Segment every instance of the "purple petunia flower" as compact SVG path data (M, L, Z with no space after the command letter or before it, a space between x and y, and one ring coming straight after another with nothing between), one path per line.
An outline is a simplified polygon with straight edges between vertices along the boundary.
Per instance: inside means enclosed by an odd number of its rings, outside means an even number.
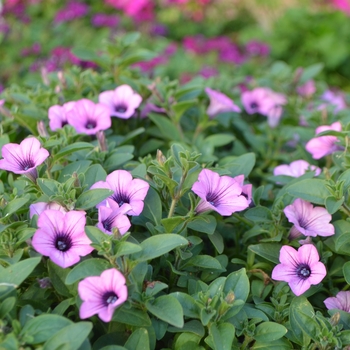
M193 184L192 191L198 195L201 199L195 211L199 213L210 210L214 210L223 215L227 216L237 211L245 210L249 206L249 202L242 192L243 190L241 185L243 182L242 175L233 178L229 176L221 176L217 173L208 169L203 169L198 176L198 181Z
M99 221L97 225L99 229L107 234L111 235L113 231L113 228L117 228L120 234L123 235L128 231L131 226L131 224L128 217L124 214L131 210L131 206L126 203L116 210L105 206L100 206L98 209L98 219Z
M328 135L324 135L326 136L321 136L313 138L307 142L305 146L306 150L310 153L314 159L319 159L336 151L345 149L336 143L339 141L336 136ZM339 131L339 133L342 129L342 126L340 122L335 122L329 126L327 125L319 126L316 130L316 135L324 131L330 130Z
M54 131L63 128L67 123L68 125L67 117L67 113L74 107L75 103L75 101L71 101L64 104L62 106L58 105L51 106L48 111L48 117L50 121L49 124L51 130Z
M84 232L86 220L84 211L72 211L64 213L58 210L46 210L40 214L38 221L38 227L32 239L32 245L36 251L45 256L49 256L52 261L63 268L68 267L76 263L80 260L80 256L85 256L92 252L94 248L90 246L91 242Z
M75 102L73 108L66 112L68 124L72 125L75 129L77 133L82 133L90 135L95 135L99 131L108 129L111 125L111 119L109 109L104 105L100 103L96 104L91 101L87 99L82 99Z
M58 23L70 21L83 17L86 15L89 9L88 5L85 4L77 1L72 1L67 4L65 8L62 9L57 12L54 21L56 23Z
M130 205L131 209L127 213L128 215L137 216L141 214L144 206L144 199L146 196L150 185L146 181L139 179L133 179L131 174L127 171L123 170L114 171L106 177L106 181L100 181L94 184L90 189L101 188L105 188L114 191L114 194L98 205L98 207L102 206L106 206L115 210L126 204Z
M134 92L130 86L126 85L122 85L113 90L102 92L99 96L99 102L107 106L109 110L110 115L124 119L128 119L135 113L135 109L138 108L142 101L142 97L138 94Z
M1 151L2 153L3 159L0 160L0 169L11 171L17 174L24 174L34 182L35 182L38 175L36 167L42 164L46 159L49 155L49 153L46 149L42 148L40 143L37 139L33 137L29 137L21 142L20 144L10 143L3 146Z
M320 283L326 275L326 269L324 264L319 261L319 255L314 245L310 244L305 244L297 250L289 246L282 246L280 253L279 259L281 263L276 266L275 267L272 272L272 279L287 282L295 295L298 296L302 294L306 291L313 285Z
M308 98L309 98L316 92L316 88L314 80L308 80L302 85L297 87L296 89L298 94L303 97Z
M329 310L334 309L338 309L350 313L350 291L341 291L335 296L337 297L330 297L324 300L324 303Z
M96 13L92 18L91 22L93 26L98 27L104 27L115 28L119 23L119 17L118 17L115 15L110 15L102 13Z
M216 91L208 87L204 89L210 99L210 104L207 110L207 114L211 117L213 117L218 114L220 113L227 112L235 112L239 113L241 110L231 99L224 94L218 91Z
M34 215L38 215L38 216L44 211L49 209L53 210L57 210L63 212L63 213L67 212L66 208L55 202L48 202L50 203L42 202L36 202L38 203L34 203L29 206L30 213L30 217L31 219Z
M125 278L115 267L102 272L101 276L94 276L88 277L78 283L78 291L80 298L84 301L80 307L80 318L84 319L97 314L102 321L106 322L110 322L112 319L114 311L117 307L126 301L128 297L128 292L127 287L125 284Z
M298 198L292 204L287 206L284 210L284 212L288 219L288 221L294 224L294 226L291 230L291 234L292 238L298 237L301 234L314 237L318 236L322 236L324 237L334 235L334 226L330 222L332 217L325 208L321 207L315 207L310 203Z
M321 173L321 169L315 166L310 164L304 160L297 160L292 162L288 165L289 164L283 164L278 166L274 168L273 174L276 176L281 175L285 175L297 178L298 177L302 176L306 171L310 169L310 170L315 172L315 176L317 176Z
M328 91L325 91L321 97L321 98L329 104L334 106L334 113L337 114L338 112L347 108L344 95L340 92L334 92L330 90L326 90ZM321 104L318 108L318 110L322 110L327 108L327 104Z

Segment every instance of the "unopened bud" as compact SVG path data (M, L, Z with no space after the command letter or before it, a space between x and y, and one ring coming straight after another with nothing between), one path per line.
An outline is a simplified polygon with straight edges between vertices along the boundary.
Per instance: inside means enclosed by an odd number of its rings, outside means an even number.
M336 313L331 317L330 322L332 326L334 326L338 324L340 320L340 313L338 312Z
M225 298L225 300L228 304L232 304L233 303L235 299L235 295L233 291L230 291Z
M45 278L39 279L37 279L37 280L39 284L40 288L44 289L49 288L51 287L51 283L50 278L46 277Z
M99 143L99 146L101 151L108 151L108 149L106 140L105 135L103 131L98 131L96 135L97 139Z
M158 149L157 152L156 158L158 162L160 165L164 165L165 161L166 161L166 157L163 155L162 151Z
M42 121L38 121L37 125L37 129L40 136L46 138L50 137L49 136L49 135L46 128L45 123Z
M48 76L48 71L46 67L42 67L41 70L41 75L43 83L48 86L50 83Z

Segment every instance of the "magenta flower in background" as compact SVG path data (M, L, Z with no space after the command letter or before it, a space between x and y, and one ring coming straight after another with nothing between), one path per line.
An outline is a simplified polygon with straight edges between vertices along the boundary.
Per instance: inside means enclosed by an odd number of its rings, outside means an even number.
M297 160L292 162L288 165L289 164L283 164L278 166L274 168L273 174L276 176L281 175L285 175L297 178L298 177L302 176L308 170L315 171L315 176L316 176L320 175L321 171L321 169L313 165L310 165L307 161L303 160Z
M303 85L299 86L296 88L297 92L299 95L304 97L309 98L316 92L316 88L315 83L313 80L307 80Z
M334 113L337 114L338 112L347 108L344 95L340 92L334 92L330 90L326 90L321 97L321 99L325 101L329 104L334 106ZM321 104L318 108L318 110L322 110L327 108L327 104Z
M88 99L82 99L75 102L74 106L68 111L66 113L68 124L74 127L77 133L81 133L91 135L95 135L98 131L105 130L111 127L111 121L110 112L108 107L100 103L96 104Z
M57 12L54 21L56 23L58 23L70 21L83 17L87 14L89 9L88 5L85 4L77 1L70 1L66 6L66 7Z
M144 200L147 194L150 185L145 181L140 179L133 179L131 174L127 171L123 170L114 171L106 177L106 181L100 181L94 184L90 189L101 188L105 188L114 191L114 194L98 205L98 207L103 206L109 207L115 210L127 204L132 208L126 214L133 216L137 216L141 214L144 206Z
M239 113L241 110L231 99L224 94L218 91L216 91L206 86L205 91L210 99L210 104L207 110L207 114L211 117L215 117L214 116L220 113L227 112L234 112Z
M94 276L88 277L78 283L78 289L79 297L84 301L80 307L80 318L85 319L97 314L102 321L109 322L112 320L113 314L115 309L127 300L128 294L125 277L115 267L102 272L101 276Z
M350 16L350 2L347 0L332 0L333 4L334 7L341 11Z
M260 42L255 40L251 40L253 41L249 41L245 46L245 50L249 56L260 56L265 57L263 56L268 56L270 52L270 49L268 45L262 42Z
M117 117L124 119L128 119L135 113L135 109L138 108L142 101L142 97L138 94L134 92L130 86L126 85L122 85L113 90L102 92L99 96L99 102L107 106L109 110L109 115Z
M202 77L207 78L213 77L218 75L219 73L217 69L213 67L207 66L203 66L199 72L199 73Z
M59 204L55 202L48 202L50 203L42 202L36 202L38 203L34 203L29 206L30 213L30 217L31 219L34 215L38 215L38 216L44 211L49 209L53 210L57 210L63 212L63 213L67 212L67 209Z
M151 0L131 0L133 1L127 0L105 0L105 3L111 5L117 9L121 10L127 15L137 20L149 20L153 19L153 5Z
M334 152L339 150L343 150L343 147L337 144L338 140L336 136L322 136L316 137L308 141L305 146L306 150L310 153L314 159L319 159ZM316 130L316 135L322 132L329 130L340 131L342 130L342 126L340 122L335 122L329 126L327 125L319 126Z
M332 217L325 208L321 207L315 207L310 203L298 198L292 204L285 207L284 212L289 222L295 224L291 230L291 238L298 237L301 233L305 236L313 236L311 237L321 236L325 237L330 236L335 234L334 226L330 222L332 219Z
M288 283L293 293L297 296L301 295L311 287L311 285L315 285L321 282L326 275L326 269L324 264L319 261L319 255L315 246L311 244L305 244L297 250L289 246L282 246L279 257L280 263L272 270L272 279L280 281L284 281Z
M67 123L68 125L67 117L67 113L74 107L75 103L75 101L71 101L64 104L62 106L58 105L51 106L48 111L48 117L50 121L49 124L51 130L54 131L63 128Z
M117 228L120 234L123 235L128 231L131 226L131 224L128 218L125 214L132 209L130 205L125 203L121 208L115 209L110 208L105 206L100 206L98 209L98 222L97 227L102 231L110 235L112 234L113 228Z
M334 309L338 309L350 313L350 291L341 291L335 296L337 297L330 297L324 300L324 303L329 310Z
M95 249L89 245L92 243L86 235L84 230L86 222L85 213L84 211L72 211L65 213L58 210L46 210L41 213L38 219L38 227L32 239L32 244L35 250L41 254L49 257L56 264L64 268L68 267L78 262L81 256L85 256L91 253Z
M115 28L119 23L119 17L115 15L110 15L102 13L98 13L93 16L91 21L92 25L96 27L100 27Z
M10 143L3 146L1 151L2 153L3 159L0 160L0 169L9 171L13 172L17 174L24 174L34 182L35 182L38 175L36 167L42 164L46 159L49 155L49 153L46 149L42 148L40 143L37 139L33 137L29 137L21 142L20 144Z
M217 173L208 169L203 169L198 176L198 181L193 184L192 191L198 195L201 199L195 211L199 213L210 210L216 211L222 215L227 216L237 211L241 211L247 208L249 205L247 198L242 193L242 180L241 175L237 177L233 178L229 176L221 176Z

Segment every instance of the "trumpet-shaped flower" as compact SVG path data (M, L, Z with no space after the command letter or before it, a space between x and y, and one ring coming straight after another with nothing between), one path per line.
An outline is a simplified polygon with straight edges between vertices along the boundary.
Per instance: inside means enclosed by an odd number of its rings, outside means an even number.
M314 245L310 244L305 244L297 250L289 246L284 246L281 248L279 257L280 263L272 270L272 279L280 281L284 281L288 283L293 293L298 296L302 294L306 291L313 285L320 283L326 275L326 269L324 264L319 261L319 255Z
M127 216L125 215L132 207L128 204L124 204L122 207L114 210L111 208L105 206L101 206L98 208L99 220L97 226L99 229L107 234L111 235L113 228L117 228L120 234L123 235L128 231L131 226L131 224Z
M31 219L34 215L38 215L38 216L44 211L49 209L54 210L58 210L64 213L67 212L66 208L55 202L48 202L50 203L42 202L36 202L38 203L34 203L29 206L30 212L30 217Z
M97 206L106 206L115 210L126 204L130 205L131 209L127 213L128 215L137 216L142 212L144 205L144 199L146 196L150 185L146 181L139 179L133 179L131 174L127 171L123 170L116 170L107 176L106 181L100 181L94 184L90 189L101 188L105 188L113 191L115 193Z
M301 234L314 237L318 236L322 236L324 237L334 235L334 226L330 222L332 217L325 208L321 207L315 207L310 203L298 198L292 204L287 206L284 210L284 212L288 219L288 221L294 224L294 226L291 231L292 237L296 237Z
M2 153L3 159L0 160L0 169L11 171L17 174L24 174L28 177L35 182L38 175L37 172L36 167L42 164L46 159L49 155L49 153L46 149L42 148L40 143L37 139L33 137L29 137L21 142L20 144L10 143L3 146L1 151Z
M58 105L51 106L48 111L48 117L50 121L49 124L51 130L54 131L58 129L60 129L64 127L64 125L68 124L67 117L67 112L71 110L74 106L75 105L75 101L71 101L64 104L62 106Z
M210 99L210 104L207 110L207 114L211 117L213 117L218 114L220 113L227 112L235 112L239 113L241 110L231 99L224 94L220 92L207 87L205 90Z
M65 213L58 210L46 210L40 214L38 221L38 226L39 228L35 233L32 239L32 244L35 250L43 255L48 256L56 264L64 268L68 267L76 263L80 260L80 256L85 256L92 252L94 248L90 246L91 242L84 232L86 220L84 211L72 211Z
M311 154L314 159L319 159L336 151L344 149L343 147L337 144L338 140L336 136L328 135L316 137L308 141L305 147L307 151ZM319 126L316 130L316 134L329 130L339 131L343 130L340 122L335 122L329 126L327 125Z
M87 99L82 99L75 102L74 107L67 112L67 119L68 123L74 127L77 133L82 133L90 135L95 135L99 131L108 129L111 125L111 120L109 110L105 105L99 103L97 104Z
M273 172L275 176L281 175L285 175L297 178L303 175L309 168L311 171L315 171L315 175L317 176L321 173L321 169L313 165L310 165L307 161L303 160L297 160L292 162L288 165L289 164L283 164L276 167L275 168Z
M324 303L329 310L334 309L338 309L350 313L350 291L341 291L335 296L337 297L330 297L324 300Z
M222 215L228 216L237 211L245 210L249 206L249 202L243 193L242 182L243 184L243 174L234 178L227 176L221 176L217 173L208 169L203 169L198 176L198 181L193 184L192 191L198 195L201 199L195 211L199 213L210 210L216 211Z
M127 119L131 117L135 112L136 108L138 108L142 101L142 97L138 94L134 92L130 86L126 85L121 85L114 90L102 92L99 96L99 102L105 105L109 108L109 112L111 116L118 117L123 119Z
M84 301L80 307L80 318L84 319L97 314L102 321L106 322L110 322L112 319L114 311L116 308L127 300L128 294L127 286L125 284L125 278L115 267L102 272L101 276L94 276L88 277L78 283L78 291L80 298Z

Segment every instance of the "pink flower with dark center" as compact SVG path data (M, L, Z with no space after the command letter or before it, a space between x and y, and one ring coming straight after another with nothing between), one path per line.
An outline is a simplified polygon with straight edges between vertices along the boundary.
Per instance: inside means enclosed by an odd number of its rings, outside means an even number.
M100 103L96 104L91 101L87 99L82 99L75 102L73 108L66 112L67 120L70 125L74 127L77 133L82 133L90 135L95 135L99 131L108 129L111 125L111 121L110 112L108 107Z
M74 107L75 103L75 101L71 101L64 104L62 106L58 105L51 106L48 111L48 117L50 121L49 124L51 130L54 131L63 128L67 123L68 125L67 117L67 113Z
M319 159L334 152L340 150L344 148L336 143L340 140L335 136L322 136L316 137L308 141L305 146L306 150L310 153L314 159ZM335 122L329 126L327 125L319 126L316 130L316 134L329 130L339 131L343 130L340 122Z
M134 92L130 86L126 85L121 85L114 90L102 92L99 96L99 102L107 106L109 110L109 115L117 117L124 119L129 119L135 112L136 108L138 108L142 101L142 97L138 94Z
M123 170L116 170L107 176L106 181L100 181L94 184L90 189L101 188L105 188L114 191L114 194L98 205L98 207L103 206L107 206L114 210L120 208L124 205L130 205L131 209L127 213L128 215L137 216L141 214L144 206L144 200L147 194L150 185L145 181L140 179L133 179L131 174L127 171Z
M67 212L67 209L55 202L48 202L50 203L42 202L36 202L38 203L34 203L29 206L30 212L30 217L31 219L34 215L38 215L38 216L44 211L49 209L53 210L57 210L63 212L63 213Z
M326 269L324 264L319 261L319 255L314 245L310 244L305 244L297 250L289 246L282 246L279 257L280 263L272 270L272 279L280 281L284 281L288 283L293 293L297 296L301 295L311 287L311 285L315 285L321 282L326 275Z
M130 205L125 203L121 208L115 209L110 208L105 206L100 206L98 209L99 218L98 219L99 221L97 225L99 229L107 234L111 235L113 231L113 228L117 228L120 234L123 235L128 231L131 226L131 224L128 218L125 214L132 209Z
M78 283L78 289L79 297L84 301L80 307L80 318L85 319L97 314L102 321L107 322L111 322L115 309L127 300L128 294L125 277L115 268L107 269L99 276L94 276L88 277Z
M266 88L261 88L256 88L250 91L246 91L242 93L241 97L242 103L247 113L250 114L259 113L265 116L271 108L276 104L269 94Z
M84 230L86 222L85 213L84 211L72 211L65 213L58 210L46 210L41 213L38 219L38 226L39 228L35 233L32 239L32 245L36 251L45 256L49 256L52 261L63 268L68 267L78 262L81 256L85 256L91 253L95 249L89 245L92 243L86 235Z
M249 205L247 198L242 193L242 175L233 178L228 176L221 176L217 173L208 169L203 169L198 176L198 181L193 184L192 191L198 195L201 199L195 211L199 213L210 210L216 211L222 215L228 216L237 211L241 211L247 208Z
M321 207L315 207L310 203L298 198L292 204L287 206L284 210L284 212L288 219L288 221L294 224L294 226L291 231L292 238L294 238L301 234L314 237L318 236L322 236L324 237L334 235L334 226L330 222L332 217L325 208Z
M224 94L220 92L207 87L205 90L210 99L210 104L207 110L207 114L211 117L213 117L218 114L220 113L227 112L234 112L239 113L241 110L231 99Z
M283 164L278 166L274 168L273 174L276 176L281 175L285 175L297 178L298 177L302 176L308 170L315 171L315 176L317 176L321 173L321 169L315 166L310 164L304 160L297 160L292 162L288 165L289 164Z
M324 303L329 310L334 309L342 310L346 312L350 313L350 291L341 291L335 296L337 297L330 297L324 300Z
M42 164L46 159L49 155L49 153L46 149L42 148L40 143L37 139L33 137L29 137L21 142L20 144L10 143L3 146L1 151L2 153L3 159L0 160L0 169L1 169L13 172L17 174L24 174L34 182L35 182L38 175L36 167Z

